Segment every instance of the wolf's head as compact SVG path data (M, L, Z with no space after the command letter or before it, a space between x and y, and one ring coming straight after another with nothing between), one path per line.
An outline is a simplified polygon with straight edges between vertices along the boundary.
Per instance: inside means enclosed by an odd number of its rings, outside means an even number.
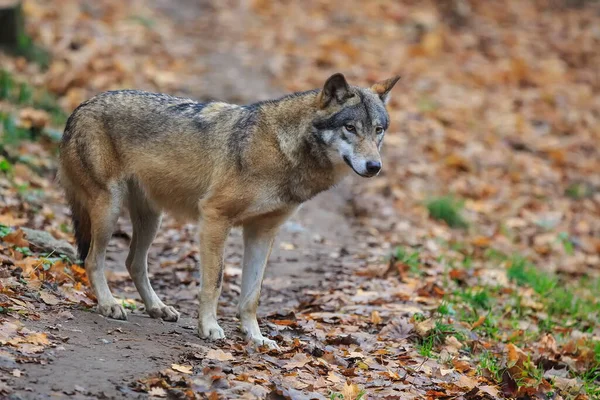
M342 74L338 73L331 76L325 83L317 98L319 110L313 124L313 133L319 142L326 147L330 159L334 164L345 162L359 175L365 177L371 177L378 174L382 166L380 153L379 153L384 136L389 124L389 117L385 107L391 90L398 80L399 76L377 83L369 88L361 88L349 85Z

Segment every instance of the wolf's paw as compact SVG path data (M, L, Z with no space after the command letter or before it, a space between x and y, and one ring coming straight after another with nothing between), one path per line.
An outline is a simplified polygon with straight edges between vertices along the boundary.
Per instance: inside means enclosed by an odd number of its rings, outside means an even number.
M204 320L200 319L198 326L199 336L204 339L213 340L225 339L225 335L223 329L218 325L217 321L212 318L208 318Z
M127 320L127 314L123 306L115 302L116 303L100 304L98 306L98 312L102 315L106 317L115 319L120 320Z
M275 350L279 352L281 351L281 350L276 342L261 335L257 336L249 336L248 338L251 343L256 346L259 347L263 346L268 348L270 350Z
M160 306L153 307L147 310L148 314L153 318L160 318L165 321L174 322L178 321L180 314L175 308L171 306L162 305Z

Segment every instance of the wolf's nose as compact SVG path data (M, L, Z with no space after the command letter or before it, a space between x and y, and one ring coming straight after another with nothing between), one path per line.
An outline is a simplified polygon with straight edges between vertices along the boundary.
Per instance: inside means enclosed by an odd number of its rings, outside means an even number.
M366 169L369 174L374 175L378 173L381 169L381 162L377 161L367 161L366 164Z

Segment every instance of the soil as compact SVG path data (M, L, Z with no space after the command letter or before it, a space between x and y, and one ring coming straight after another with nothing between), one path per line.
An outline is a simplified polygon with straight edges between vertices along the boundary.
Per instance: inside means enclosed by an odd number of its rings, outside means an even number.
M154 287L166 303L175 306L183 315L176 324L150 318L140 309L130 312L128 321L116 321L87 310L70 310L67 314L44 313L39 321L26 321L26 327L35 330L51 330L56 335L64 338L64 344L46 353L45 364L36 363L16 365L23 372L24 378L6 380L13 390L12 399L80 398L142 398L148 395L132 391L130 385L138 380L178 362L185 353L198 346L219 348L219 344L200 339L196 332L197 304L194 284L181 287L181 275L197 280L196 230L193 225L179 226L167 216L150 252L149 267ZM345 216L350 187L347 181L343 186L321 195L304 205L293 218L284 225L275 243L263 285L259 316L280 311L283 303L287 309L298 303L303 290L319 286L333 259L331 253L347 253L346 248L352 247L353 233L351 223ZM243 66L233 53L222 52L208 36L202 36L197 44L208 51L203 56L207 70L201 78L191 81L187 93L178 93L201 99L217 98L237 102L248 102L276 96L281 93L270 85L267 73L259 67ZM239 264L243 251L240 231L233 231L227 244L224 288L220 303L220 322L227 336L245 342L237 328L235 310L241 279ZM124 266L131 229L127 218L121 218L120 226L111 243L107 256L109 280L115 297L140 300ZM189 15L211 12L202 2L183 2L175 9L166 2L156 1L155 6L181 21L184 32Z
M158 246L153 246L150 269L154 277L159 276L157 290L167 304L175 305L182 313L182 318L176 323L170 323L148 317L140 310L131 311L127 321L119 321L105 318L95 312L71 309L73 319L62 314L43 314L42 319L25 323L28 328L35 330L50 330L55 335L68 338L63 345L47 352L47 364L28 364L16 366L23 371L26 378L15 379L9 383L15 391L10 397L14 399L79 398L145 398L146 394L134 392L129 385L138 380L178 362L184 354L199 346L218 349L220 344L199 339L196 332L196 302L192 292L182 299L179 285L165 285L164 273L172 273L173 267L162 268L158 263L157 250L161 243L174 239L167 228L173 223L167 217L156 241ZM323 279L330 262L330 253L350 247L353 229L351 223L344 214L349 188L347 184L323 194L305 205L282 229L275 244L263 286L259 316L279 311L282 303L289 309L301 295L302 290L318 286ZM237 328L235 306L241 279L239 274L228 274L239 270L228 263L224 288L220 303L220 322L228 338L244 341ZM121 233L115 238L107 256L112 274L120 276L126 274L123 260L126 256L126 242ZM227 260L240 258L242 253L241 234L235 230L228 241ZM119 297L139 298L129 279L113 286L113 293ZM128 221L123 217L123 231L128 231Z

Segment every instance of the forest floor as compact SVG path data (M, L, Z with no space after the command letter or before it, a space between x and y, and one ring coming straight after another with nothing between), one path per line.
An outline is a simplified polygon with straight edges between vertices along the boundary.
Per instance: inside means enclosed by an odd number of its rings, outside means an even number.
M31 1L23 3L32 41L51 52L51 62L0 53L0 377L0 395L15 399L72 398L171 398L488 399L505 398L600 399L600 147L599 7L595 3L498 1L386 2L345 1L343 8L324 2L250 2L166 1ZM364 85L402 73L389 107L392 124L386 138L383 173L370 181L357 177L307 203L281 230L269 263L258 312L262 330L281 345L281 353L248 347L238 329L235 308L240 290L241 236L234 230L226 248L224 286L218 314L228 339L214 344L196 335L198 277L196 227L166 218L149 254L151 280L160 297L183 314L176 324L148 318L124 266L132 229L125 213L110 245L108 278L113 292L129 310L128 322L109 320L96 313L85 273L72 254L72 232L63 195L55 180L57 145L68 112L98 91L125 87L161 91L202 100L217 99L243 103L275 97L286 92L319 87L331 73L341 71L353 83Z

